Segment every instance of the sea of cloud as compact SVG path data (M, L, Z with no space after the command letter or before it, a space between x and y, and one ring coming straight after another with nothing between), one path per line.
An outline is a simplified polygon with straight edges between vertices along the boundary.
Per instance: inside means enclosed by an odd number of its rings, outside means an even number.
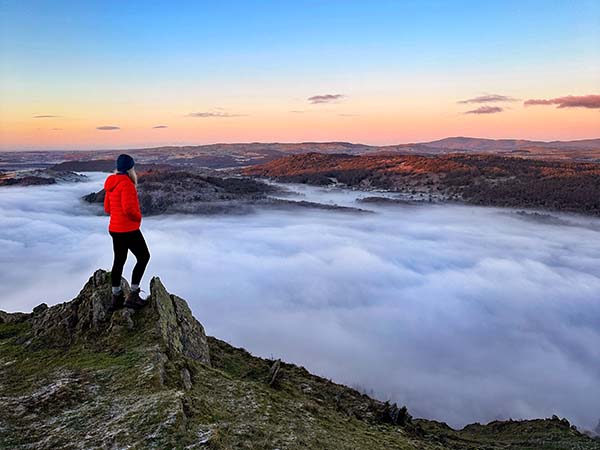
M575 216L522 216L509 210L451 205L428 204L420 206L371 207L375 214L354 214L303 209L238 216L162 216L145 218L142 227L152 255L144 284L157 274L170 291L188 300L207 332L261 356L279 357L339 382L362 387L378 397L406 404L413 415L439 419L455 426L496 419L565 416L583 428L594 428L600 415L600 220ZM97 205L82 204L80 196L100 189L105 174L89 174L89 182L46 186L0 188L0 310L27 311L41 302L53 304L72 299L96 268L111 269L112 251L106 217L99 215ZM351 205L359 194L295 186L307 199ZM129 277L133 262L131 256L124 273Z

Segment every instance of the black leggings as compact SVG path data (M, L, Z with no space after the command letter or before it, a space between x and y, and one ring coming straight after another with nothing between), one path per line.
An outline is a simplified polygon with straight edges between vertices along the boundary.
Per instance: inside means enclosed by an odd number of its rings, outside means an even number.
M150 258L150 254L143 236L139 229L131 232L109 232L113 240L114 260L111 273L112 285L114 287L120 286L123 269L129 250L133 253L137 260L136 264L134 267L131 280L131 284L135 284L139 285L146 267Z

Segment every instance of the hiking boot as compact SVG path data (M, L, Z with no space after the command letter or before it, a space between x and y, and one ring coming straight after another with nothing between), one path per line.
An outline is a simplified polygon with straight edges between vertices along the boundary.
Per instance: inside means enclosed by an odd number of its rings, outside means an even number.
M121 291L117 294L112 294L111 301L111 303L108 309L109 312L113 312L123 307L124 305L125 297L123 291Z
M129 293L125 301L124 306L128 308L140 309L146 305L147 301L142 299L140 296L140 289L138 289Z

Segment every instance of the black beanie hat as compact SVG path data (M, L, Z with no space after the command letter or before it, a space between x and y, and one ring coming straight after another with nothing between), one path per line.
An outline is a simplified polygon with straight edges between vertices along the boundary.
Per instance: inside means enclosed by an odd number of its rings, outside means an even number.
M117 159L117 171L120 172L124 173L128 171L130 169L134 167L134 161L132 157L126 154L121 154Z

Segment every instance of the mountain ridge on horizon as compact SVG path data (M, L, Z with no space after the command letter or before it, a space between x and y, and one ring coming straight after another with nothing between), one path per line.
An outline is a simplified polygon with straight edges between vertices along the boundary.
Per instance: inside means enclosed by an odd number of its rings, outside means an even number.
M377 149L402 148L402 147L421 146L432 148L440 146L448 148L452 147L458 149L463 145L468 144L470 148L478 148L477 144L488 147L497 144L503 144L545 146L573 145L579 147L600 148L600 138L589 138L562 140L539 140L515 138L495 138L477 137L457 135L428 141L413 141L404 143L386 144L381 145L339 140L325 141L297 141L293 142L281 141L257 141L235 142L218 142L202 144L184 144L180 145L174 144L133 147L111 148L67 149L30 149L2 150L0 153L29 153L52 152L106 152L129 151L139 151L165 149L186 149L199 148L249 146L296 146L315 145L319 146L330 145L336 145Z
M556 160L580 162L600 162L600 138L565 141L551 141L547 142L516 139L498 139L478 138L455 136L427 142L378 146L340 141L322 142L279 143L275 142L226 143L180 146L167 146L121 149L83 150L13 151L0 153L0 169L41 168L60 165L61 170L91 170L90 167L101 163L102 170L113 167L114 159L121 153L127 153L133 156L138 164L159 166L172 165L180 167L202 167L214 169L222 169L248 166L266 163L286 156L311 153L362 155L390 154L400 155L442 156L452 153L475 154L488 154L542 160Z

